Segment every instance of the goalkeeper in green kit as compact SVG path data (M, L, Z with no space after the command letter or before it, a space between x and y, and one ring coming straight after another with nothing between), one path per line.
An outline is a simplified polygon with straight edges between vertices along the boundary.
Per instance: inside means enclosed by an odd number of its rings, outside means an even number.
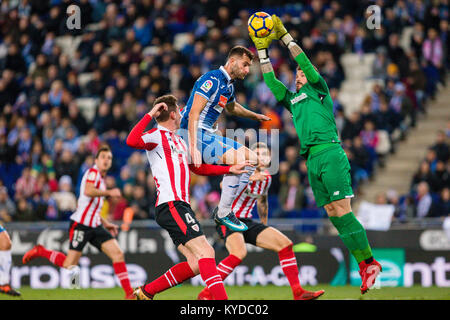
M351 185L350 166L346 155L340 144L333 113L333 103L326 83L276 15L271 15L275 26L270 35L264 38L257 38L250 35L257 49L264 81L279 102L291 112L295 128L301 144L300 154L307 160L308 177L318 207L324 207L332 223L338 231L341 239L359 264L362 283L360 288L362 294L366 293L373 285L382 268L374 258L364 229L352 212L350 198L354 197ZM276 79L268 54L268 47L273 39L279 40L288 48L298 65L296 76L296 92L289 91L283 83Z

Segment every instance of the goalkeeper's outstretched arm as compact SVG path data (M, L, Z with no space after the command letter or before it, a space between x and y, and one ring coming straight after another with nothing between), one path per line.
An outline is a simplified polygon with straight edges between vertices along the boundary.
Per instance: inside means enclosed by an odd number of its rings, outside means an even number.
M264 80L266 84L274 95L277 101L282 101L286 95L287 89L285 85L276 78L273 68L268 55L268 48L272 40L276 39L276 33L272 33L268 36L263 38L258 38L251 35L250 36L256 47L258 54L260 65Z
M274 27L276 36L289 50L294 59L297 63L299 67L303 72L306 78L310 84L320 90L327 91L329 90L325 82L299 45L295 41L286 29L278 16L272 14L272 18L274 21Z
M273 67L268 57L265 59L260 59L260 65L264 80L266 84L274 95L277 100L278 101L282 101L284 98L288 89L286 87L282 82L277 79L274 72Z

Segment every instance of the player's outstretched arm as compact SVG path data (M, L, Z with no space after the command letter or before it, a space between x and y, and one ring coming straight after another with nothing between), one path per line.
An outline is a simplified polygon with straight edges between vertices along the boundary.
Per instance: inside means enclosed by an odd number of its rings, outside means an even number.
M317 84L321 90L329 91L325 83L320 75L309 59L299 45L295 41L284 26L280 18L276 15L272 15L272 19L274 22L274 32L277 38L287 47L302 71L303 71L307 80L312 84Z
M244 167L252 165L248 162L244 162L244 163L231 166L215 165L202 163L199 167L194 166L193 164L189 164L189 170L198 175L210 176L214 176L228 174L232 174L237 175L248 172Z
M264 80L266 84L274 95L277 101L282 101L284 98L288 90L284 84L276 78L273 68L269 58L268 52L268 48L272 40L276 38L277 34L273 31L269 36L262 38L258 38L248 34L254 43L257 50L260 63L260 65Z
M254 120L261 121L268 121L272 119L262 114L256 113L249 110L245 108L237 102L234 101L226 105L226 110L231 114L241 117L246 117Z

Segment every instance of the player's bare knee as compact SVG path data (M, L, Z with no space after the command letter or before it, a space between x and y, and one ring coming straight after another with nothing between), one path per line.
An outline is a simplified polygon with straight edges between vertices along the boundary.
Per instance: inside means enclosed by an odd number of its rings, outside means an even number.
M346 214L352 211L349 199L341 199L343 200L338 200L331 203L332 206L335 213L334 215L337 216L341 216Z
M229 253L235 256L241 260L242 260L246 257L247 253L247 250L245 246L244 247L237 250L230 251Z
M333 204L329 203L331 204L328 204L324 205L324 209L326 210L328 216L332 217L337 215L337 213Z
M213 248L209 244L202 247L202 249L198 251L200 252L196 252L196 255L197 259L208 258L215 258L215 252Z
M282 237L281 239L280 237L279 244L279 250L277 251L280 251L290 246L293 246L293 242L288 238L286 237Z
M195 275L199 274L198 259L196 257L192 256L188 258L187 257L187 262L192 271Z
M111 253L111 260L114 262L120 262L124 261L124 254L122 250L118 249Z

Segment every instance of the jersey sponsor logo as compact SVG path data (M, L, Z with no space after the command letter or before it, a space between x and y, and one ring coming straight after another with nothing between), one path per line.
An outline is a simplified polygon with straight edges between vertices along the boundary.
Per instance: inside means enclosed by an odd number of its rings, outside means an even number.
M338 196L340 192L341 191L336 191L332 194L335 196Z
M228 98L224 97L226 96L220 95L220 98L218 104L220 106L223 108L225 108L226 104L227 104Z
M96 178L96 173L97 175L96 171L91 171L88 175L87 180L90 181L94 181Z
M308 97L306 93L302 93L302 94L292 99L291 100L291 104L294 104Z
M211 80L206 80L202 85L200 88L202 90L206 93L212 88L213 84Z

